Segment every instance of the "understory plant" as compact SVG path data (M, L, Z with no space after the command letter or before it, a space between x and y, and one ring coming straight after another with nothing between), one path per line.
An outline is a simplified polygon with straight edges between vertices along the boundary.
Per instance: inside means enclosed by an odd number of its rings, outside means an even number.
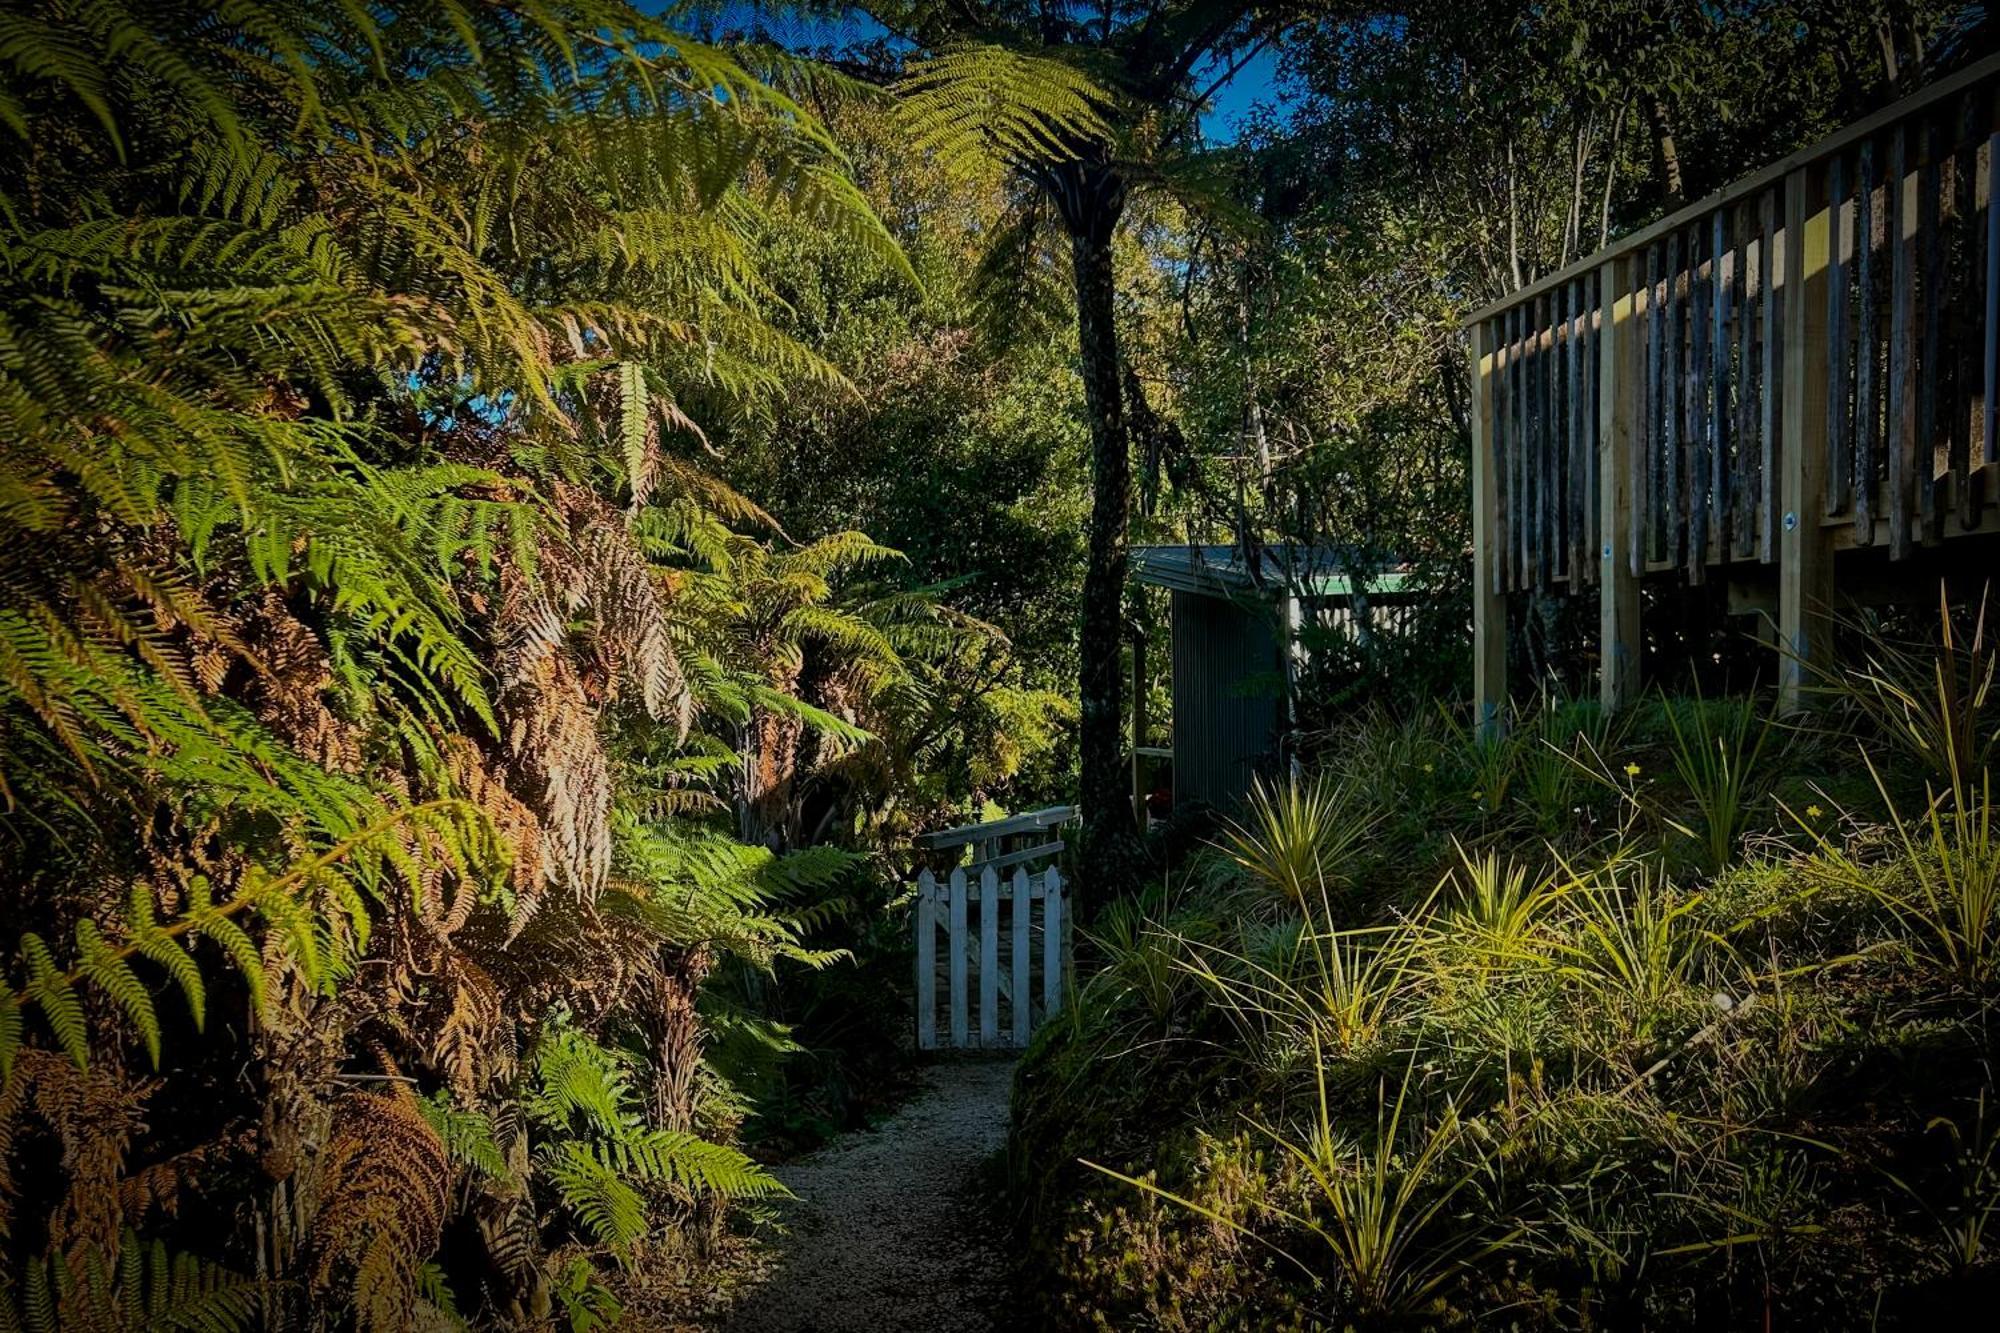
M1692 803L1693 820L1669 819L1670 824L1699 845L1704 868L1713 874L1728 866L1739 850L1744 833L1763 812L1757 808L1770 783L1764 759L1774 722L1763 716L1754 695L1710 701L1697 696L1688 702L1662 701L1661 710L1672 739L1671 755L1674 770Z
M1226 845L1230 856L1246 872L1300 906L1322 896L1352 878L1354 856L1363 846L1379 816L1349 787L1321 775L1306 780L1295 776L1279 783L1256 778L1242 820L1227 826Z
M1938 774L1921 809L1898 812L1913 773L1875 768L1883 814L1783 807L1765 792L1826 789L1827 773L1795 764L1847 764L1870 723L1857 711L1848 745L1776 745L1755 701L1665 701L1659 722L1605 741L1592 769L1626 768L1617 828L1584 807L1552 835L1465 802L1445 838L1397 834L1372 846L1359 882L1305 899L1219 896L1269 882L1248 872L1156 909L1148 936L1199 983L1145 1045L1069 1038L1117 1029L1122 997L1084 985L1076 1011L1032 1052L1022 1076L1016 1151L1034 1161L1047 1126L1065 1124L1064 1149L1092 1167L1031 1173L1036 1260L1055 1277L1048 1306L1067 1319L1087 1299L1094 1319L1143 1313L1166 1326L1454 1327L1501 1314L1521 1328L1718 1326L1764 1321L1832 1328L1924 1327L1970 1307L1991 1269L1994 966L1999 919L1986 776L1967 781L1962 804ZM1136 1246L1134 1195L1166 1205L1165 1234ZM1246 1126L1264 1154L1216 1153ZM1428 800L1421 762L1405 774L1414 800ZM1370 796L1394 807L1394 783Z

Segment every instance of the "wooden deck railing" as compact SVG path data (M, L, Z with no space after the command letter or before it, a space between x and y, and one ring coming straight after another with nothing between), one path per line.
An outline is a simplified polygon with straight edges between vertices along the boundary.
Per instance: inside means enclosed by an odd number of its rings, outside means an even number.
M1994 207L2000 56L1983 61L1471 315L1478 695L1490 718L1504 692L1505 594L1532 589L1598 590L1601 603L1603 700L1615 708L1637 686L1637 580L1667 570L1698 584L1714 566L1775 567L1785 701L1795 703L1804 664L1824 653L1835 550L1884 545L1889 557L1995 525L1996 408L2000 408L2000 208Z

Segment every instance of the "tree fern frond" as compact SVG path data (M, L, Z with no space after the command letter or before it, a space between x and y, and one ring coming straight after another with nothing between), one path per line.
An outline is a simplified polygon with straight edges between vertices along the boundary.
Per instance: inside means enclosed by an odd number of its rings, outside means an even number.
M914 146L958 167L998 160L1008 164L1077 155L1084 144L1107 142L1112 136L1105 114L1112 97L1084 74L1062 60L991 45L965 45L912 64L896 87L900 119Z

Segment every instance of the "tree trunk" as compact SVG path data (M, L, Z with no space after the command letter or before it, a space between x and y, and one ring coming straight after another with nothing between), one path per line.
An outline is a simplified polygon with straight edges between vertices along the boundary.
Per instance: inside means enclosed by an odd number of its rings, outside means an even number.
M1655 168L1666 208L1671 211L1685 205L1686 197L1682 168L1669 114L1663 101L1658 96L1648 96L1646 100L1648 116L1652 124Z
M1660 195L1669 212L1688 202L1688 188L1680 171L1680 146L1674 142L1674 124L1666 112L1666 102L1649 95L1646 99L1646 118L1652 121L1652 170L1660 182Z
M1085 821L1082 860L1084 893L1100 897L1112 891L1121 877L1134 832L1122 762L1123 685L1121 666L1131 483L1131 469L1114 308L1115 287L1111 242L1124 202L1124 184L1108 166L1069 164L1056 176L1056 196L1071 237L1081 371L1090 426L1093 488L1079 637L1080 797Z

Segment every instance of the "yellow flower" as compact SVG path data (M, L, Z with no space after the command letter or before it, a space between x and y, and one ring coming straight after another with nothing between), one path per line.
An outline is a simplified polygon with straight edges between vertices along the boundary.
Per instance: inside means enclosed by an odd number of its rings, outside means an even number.
M1811 804L1806 809L1805 813L1809 818L1818 819L1823 813L1822 809L1816 804Z
M1421 766L1424 773L1432 773L1434 770L1434 765L1431 763L1426 763Z
M1641 772L1641 768L1639 764L1635 762L1629 762L1624 769L1625 774L1630 778L1636 778Z
M1476 801L1483 799L1483 792L1478 790L1471 791L1471 798Z

